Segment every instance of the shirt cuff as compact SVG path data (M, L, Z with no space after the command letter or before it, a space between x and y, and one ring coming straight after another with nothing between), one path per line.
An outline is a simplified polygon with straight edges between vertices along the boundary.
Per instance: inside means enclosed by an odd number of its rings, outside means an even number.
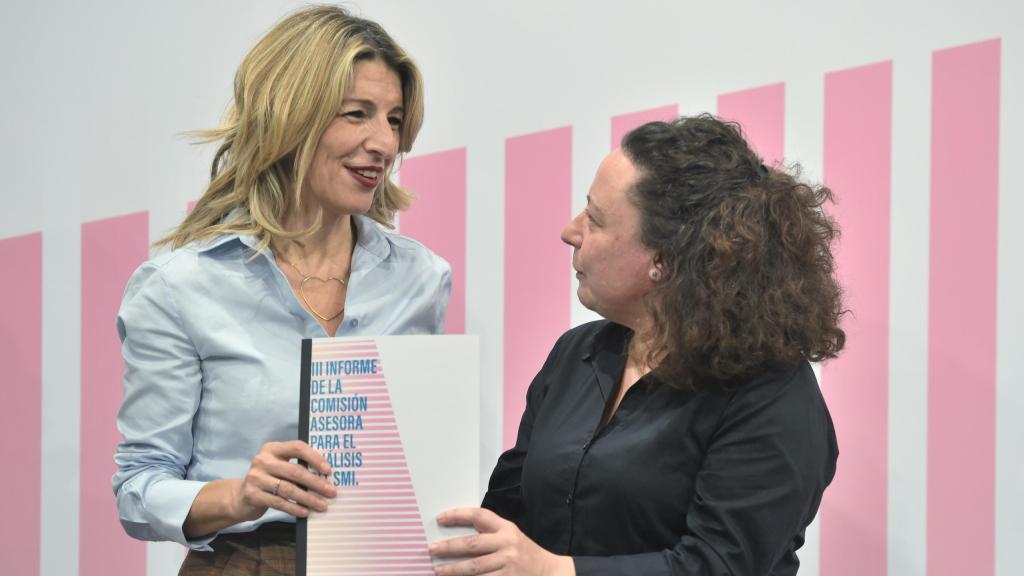
M196 539L187 539L183 532L183 524L197 495L206 483L201 481L169 479L154 484L150 487L146 496L147 511L150 523L154 531L170 540L197 551L211 551L209 544L217 534L216 533Z

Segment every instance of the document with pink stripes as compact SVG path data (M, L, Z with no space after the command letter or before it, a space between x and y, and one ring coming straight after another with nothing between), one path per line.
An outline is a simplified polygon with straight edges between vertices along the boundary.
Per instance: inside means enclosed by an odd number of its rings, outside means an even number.
M439 530L434 519L440 511L459 506L477 506L481 499L479 480L479 346L477 336L450 335L442 336L392 336L373 338L328 338L303 341L299 436L327 458L338 494L325 513L316 513L298 523L297 573L301 576L390 574L432 576L434 563L427 552L427 543L452 536Z

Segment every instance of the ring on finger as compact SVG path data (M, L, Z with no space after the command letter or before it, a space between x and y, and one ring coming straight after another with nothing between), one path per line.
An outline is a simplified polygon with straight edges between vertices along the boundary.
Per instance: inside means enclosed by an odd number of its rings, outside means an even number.
M281 486L282 480L278 479L271 493L273 496L277 496L280 488Z

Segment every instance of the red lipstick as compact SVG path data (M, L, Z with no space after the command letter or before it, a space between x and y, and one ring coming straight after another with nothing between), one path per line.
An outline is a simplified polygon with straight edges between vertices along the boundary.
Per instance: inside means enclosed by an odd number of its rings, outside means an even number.
M376 187L379 183L383 172L383 168L376 166L346 166L346 168L352 175L355 180L364 186L370 188Z

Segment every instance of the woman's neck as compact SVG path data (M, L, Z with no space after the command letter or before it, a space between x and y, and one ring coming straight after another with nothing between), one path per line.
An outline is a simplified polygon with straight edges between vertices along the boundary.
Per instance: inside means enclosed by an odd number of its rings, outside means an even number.
M631 327L633 334L629 340L627 352L629 360L644 368L645 372L651 370L661 358L652 358L650 353L654 343L654 336L653 323L649 317L645 317L640 321L636 322Z
M292 240L286 240L276 243L275 250L283 257L292 263L304 265L303 272L315 276L329 276L339 273L339 263L344 263L343 267L347 268L349 259L353 251L356 238L353 218L350 214L330 215L325 212L320 228L311 235ZM287 231L296 233L308 229L315 222L315 215L305 214L286 219L285 226Z

